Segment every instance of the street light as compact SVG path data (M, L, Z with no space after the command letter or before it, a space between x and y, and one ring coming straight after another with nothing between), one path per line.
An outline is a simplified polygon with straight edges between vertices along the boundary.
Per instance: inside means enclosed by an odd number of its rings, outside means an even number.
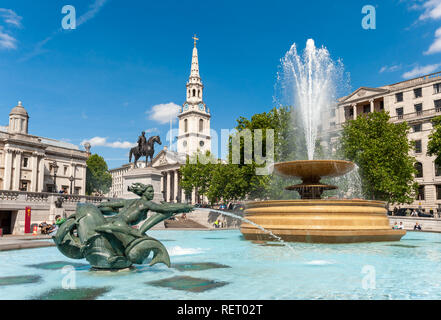
M69 179L70 181L70 193L72 196L72 184L74 180L74 177L71 175Z

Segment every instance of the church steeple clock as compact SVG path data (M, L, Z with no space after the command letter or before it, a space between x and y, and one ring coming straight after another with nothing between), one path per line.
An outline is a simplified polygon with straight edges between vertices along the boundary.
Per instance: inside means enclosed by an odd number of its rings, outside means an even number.
M196 41L199 40L196 36L193 37L194 43L190 75L186 85L186 100L183 104L180 114L178 115L179 123L179 131L177 145L177 149L179 153L186 153L187 155L191 155L195 152L200 151L204 153L211 150L210 121L211 116L207 107L203 100L203 91L204 87L201 80L199 72L198 53L196 45Z

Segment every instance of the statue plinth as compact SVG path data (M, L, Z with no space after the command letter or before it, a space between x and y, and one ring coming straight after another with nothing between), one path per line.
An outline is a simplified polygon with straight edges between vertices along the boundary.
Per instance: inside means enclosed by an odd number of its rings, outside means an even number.
M162 175L160 171L152 167L146 167L144 168L131 168L123 177L123 188L124 192L122 196L125 199L131 199L138 198L138 196L128 190L128 187L135 183L141 183L146 185L151 184L154 189L154 196L153 201L158 202L163 201L163 196L161 192L161 181Z

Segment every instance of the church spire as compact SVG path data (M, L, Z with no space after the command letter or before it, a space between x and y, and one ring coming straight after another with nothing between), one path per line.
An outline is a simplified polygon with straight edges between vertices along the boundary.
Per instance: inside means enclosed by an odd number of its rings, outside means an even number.
M199 83L200 81L199 69L198 58L198 53L196 45L196 41L200 40L198 39L195 34L193 37L194 42L194 46L193 50L191 67L190 82L191 82L192 78L199 78ZM192 79L195 80L197 79Z

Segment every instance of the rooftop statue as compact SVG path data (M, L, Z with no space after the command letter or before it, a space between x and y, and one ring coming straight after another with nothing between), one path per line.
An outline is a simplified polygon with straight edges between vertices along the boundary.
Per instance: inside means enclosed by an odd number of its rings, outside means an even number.
M153 251L153 256L149 266L158 263L163 263L170 267L170 259L167 251L161 242L144 234L152 227L162 221L180 213L185 213L193 210L193 206L186 204L156 203L152 201L154 194L153 186L140 183L135 183L127 189L141 197L136 199L114 201L101 203L97 206L90 204L79 204L75 213L67 218L65 222L61 225L53 239L61 253L72 259L86 259L94 269L120 269L129 267L133 264L141 264ZM138 230L132 227L145 220ZM155 213L146 220L149 210Z

